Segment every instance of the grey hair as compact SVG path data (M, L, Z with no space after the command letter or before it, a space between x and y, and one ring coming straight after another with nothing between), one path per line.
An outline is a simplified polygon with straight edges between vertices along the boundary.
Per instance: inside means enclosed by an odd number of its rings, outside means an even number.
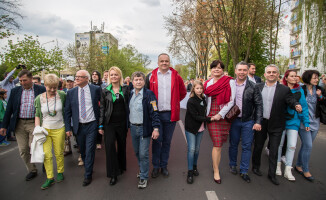
M250 67L247 62L242 61L237 64L236 65L235 69L237 69L239 65L246 65L249 70L249 66Z
M133 81L135 77L142 77L145 82L145 74L143 72L137 71L133 73L131 77L131 81Z
M274 64L269 64L269 65L265 67L265 74L266 72L268 67L272 67L276 68L278 73L279 73L279 67Z
M86 70L80 70L77 72L81 71L87 74L85 75L87 76L89 81L91 80L91 78L90 73Z
M160 56L164 55L168 56L168 57L170 61L170 56L166 53L162 53L158 55L158 60Z

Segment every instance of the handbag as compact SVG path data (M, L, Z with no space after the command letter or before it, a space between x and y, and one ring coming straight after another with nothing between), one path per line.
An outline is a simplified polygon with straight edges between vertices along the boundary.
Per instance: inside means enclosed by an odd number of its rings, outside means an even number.
M225 120L230 123L232 123L232 121L236 118L238 118L236 117L240 114L240 110L239 108L235 103L234 105L225 116Z

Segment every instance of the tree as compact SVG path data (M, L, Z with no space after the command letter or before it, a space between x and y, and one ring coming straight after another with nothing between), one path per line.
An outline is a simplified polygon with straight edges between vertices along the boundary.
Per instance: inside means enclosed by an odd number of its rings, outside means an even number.
M12 30L15 30L20 29L20 25L17 20L23 18L23 16L19 13L21 4L20 5L20 0L0 0L0 12L1 10L0 19L0 39L2 39L11 35L12 35Z
M8 40L8 44L3 48L5 53L0 54L1 60L6 66L7 64L9 71L15 67L19 64L24 64L30 71L35 72L39 72L43 70L50 71L56 71L61 70L64 63L63 54L62 50L57 47L55 47L49 51L43 48L38 40L38 37L34 38L33 36L29 36L25 35L23 40L17 39L17 43L14 43L13 40Z
M185 65L181 65L179 64L180 65L175 65L175 67L174 67L177 72L178 70L179 75L181 76L183 80L188 80L189 78L189 67Z

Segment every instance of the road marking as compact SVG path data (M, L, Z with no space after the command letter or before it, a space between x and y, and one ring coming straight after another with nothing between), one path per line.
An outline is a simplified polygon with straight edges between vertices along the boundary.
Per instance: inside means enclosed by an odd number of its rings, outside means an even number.
M17 148L18 150L18 146L15 147L10 149L6 151L0 153L0 156L4 155L11 152L12 151L16 150Z
M181 119L180 121L179 119L178 123L180 127L183 134L184 138L187 144L187 140L185 134L185 130L184 125Z
M216 191L206 191L206 195L208 200L219 200L215 192Z

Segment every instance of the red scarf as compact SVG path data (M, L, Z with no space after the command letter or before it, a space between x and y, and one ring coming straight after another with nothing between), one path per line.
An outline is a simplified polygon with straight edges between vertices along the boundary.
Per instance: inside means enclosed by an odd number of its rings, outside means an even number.
M204 94L208 96L208 97L215 96L216 96L216 100L218 105L223 105L227 103L231 100L231 88L229 82L232 78L233 77L227 76L223 76L215 83L207 87L207 85L210 80L206 81L204 85Z

